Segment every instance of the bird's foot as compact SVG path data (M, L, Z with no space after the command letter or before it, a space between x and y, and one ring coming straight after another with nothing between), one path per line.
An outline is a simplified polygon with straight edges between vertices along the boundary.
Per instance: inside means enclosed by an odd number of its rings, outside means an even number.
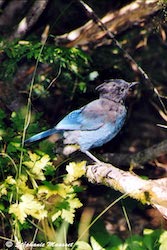
M98 163L101 163L101 161L99 160L92 154L88 151L83 152L90 158L94 161Z

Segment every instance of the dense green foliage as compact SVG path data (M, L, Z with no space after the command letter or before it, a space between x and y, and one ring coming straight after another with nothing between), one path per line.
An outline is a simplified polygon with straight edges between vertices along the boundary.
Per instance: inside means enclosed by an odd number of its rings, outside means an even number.
M46 220L56 226L59 227L63 220L69 223L73 223L76 208L80 207L82 204L76 196L79 189L76 180L84 174L84 170L85 162L69 164L66 168L68 173L64 176L58 176L57 175L58 167L54 166L53 161L55 157L52 152L50 156L44 152L40 151L34 152L29 151L21 146L21 139L24 121L24 111L16 113L14 111L9 119L1 109L0 114L0 152L0 173L1 177L0 190L0 194L1 200L0 205L1 213L4 219L4 232L6 232L6 236L10 237L10 234L14 234L15 241L21 241L20 232L28 230L38 227L34 219L41 221ZM7 232L8 224L11 225L10 232ZM37 123L31 129L35 130L38 125ZM6 127L6 123L10 123L7 129ZM78 167L80 171L75 171ZM58 180L55 180L56 175Z
M30 62L38 60L38 62L43 63L47 63L52 65L55 67L59 67L63 69L68 69L72 73L79 75L79 71L80 65L85 65L88 61L88 56L80 50L75 48L58 47L51 45L45 45L43 48L41 54L42 43L36 41L32 42L28 41L22 41L8 42L2 40L0 43L0 47L1 55L3 55L4 59L1 65L0 78L3 79L7 79L11 78L18 68L20 63L21 63L25 60L28 60Z

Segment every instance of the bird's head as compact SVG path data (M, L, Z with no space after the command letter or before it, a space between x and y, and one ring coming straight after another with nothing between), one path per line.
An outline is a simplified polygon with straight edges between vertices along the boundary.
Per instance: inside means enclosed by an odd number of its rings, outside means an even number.
M116 102L120 102L124 101L128 94L130 89L134 86L140 83L138 82L131 82L131 83L124 81L126 80L118 79L111 79L104 82L104 83L96 87L96 90L100 92L100 96L101 98L105 98Z

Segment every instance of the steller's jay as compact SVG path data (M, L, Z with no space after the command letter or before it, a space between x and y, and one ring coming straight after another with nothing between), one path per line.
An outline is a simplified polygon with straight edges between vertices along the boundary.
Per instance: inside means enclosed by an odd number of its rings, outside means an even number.
M62 135L64 139L64 144L77 144L80 146L80 150L85 153L91 158L95 161L99 161L88 151L89 149L101 146L109 141L116 136L124 124L127 112L124 101L128 94L130 88L137 84L136 82L129 83L121 79L110 79L99 85L96 89L100 94L99 98L78 109L71 112L66 116L53 128L37 134L26 140L25 143L26 144L40 140L53 134L57 133Z

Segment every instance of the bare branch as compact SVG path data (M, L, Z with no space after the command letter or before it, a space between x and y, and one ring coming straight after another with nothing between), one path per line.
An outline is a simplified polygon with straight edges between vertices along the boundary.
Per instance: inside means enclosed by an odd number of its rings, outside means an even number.
M149 161L154 160L158 157L162 155L167 154L167 140L165 140L161 142L139 152L131 154L117 154L107 153L103 154L105 161L110 162L115 165L122 165L126 166L132 164L135 166L136 165L144 164L148 162Z
M95 165L91 165L87 166L87 171L86 175L90 182L94 183L101 184L108 186L128 195L129 196L140 201L145 204L150 204L158 209L165 218L167 218L167 178L160 179L156 180L145 180L130 172L121 170L117 168L112 165L101 162L102 163L96 163Z

